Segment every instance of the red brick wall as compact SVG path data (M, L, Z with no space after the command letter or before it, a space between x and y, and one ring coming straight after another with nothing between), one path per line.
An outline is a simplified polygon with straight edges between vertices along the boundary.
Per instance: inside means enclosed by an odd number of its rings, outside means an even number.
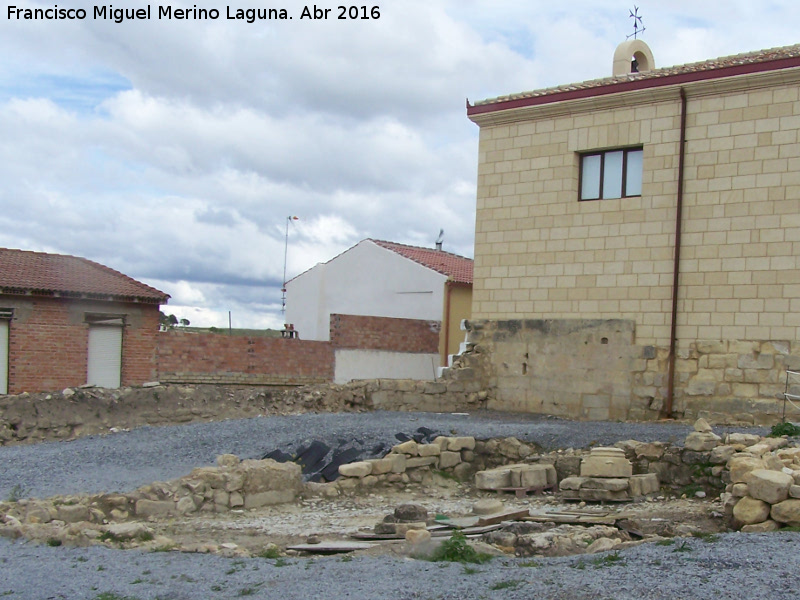
M87 375L88 339L88 324L83 321L84 308L89 312L106 312L120 314L136 313L136 318L130 318L123 332L122 368L122 385L136 385L155 379L155 337L158 327L158 305L111 303L86 303L65 299L26 297L24 301L8 296L0 299L0 305L15 307L14 316L9 325L9 393L53 391L85 384Z
M441 323L437 321L365 316L332 314L330 320L330 342L337 348L379 350L415 353L438 353Z
M196 333L174 330L158 333L158 356L159 378L160 382L178 382L277 385L296 385L332 381L334 373L334 355L331 343L293 339L259 337L231 336L220 333Z

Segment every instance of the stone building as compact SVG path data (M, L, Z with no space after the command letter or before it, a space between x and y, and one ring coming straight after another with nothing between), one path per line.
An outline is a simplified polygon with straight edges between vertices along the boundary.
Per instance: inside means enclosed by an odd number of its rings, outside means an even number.
M481 375L493 390L496 408L604 419L710 414L717 420L769 421L782 407L786 369L800 366L800 44L657 70L651 50L639 39L618 47L612 77L485 100L467 106L468 117L480 127L479 164L471 341L492 351L481 356Z

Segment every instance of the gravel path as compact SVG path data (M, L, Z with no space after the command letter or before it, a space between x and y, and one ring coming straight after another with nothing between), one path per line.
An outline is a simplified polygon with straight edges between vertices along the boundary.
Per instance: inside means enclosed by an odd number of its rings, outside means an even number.
M747 597L785 600L798 598L800 533L750 534L731 533L711 543L695 538L669 546L648 544L609 555L527 560L500 558L476 568L384 557L289 559L227 559L219 556L110 550L104 547L56 548L0 538L0 598L94 600L185 600L247 597L284 600L313 598L472 599L485 598L649 600L656 599ZM481 438L513 436L549 449L607 444L624 439L680 442L691 427L675 424L579 423L544 417L481 412L474 415L380 412L361 414L312 414L142 429L72 441L0 448L0 497L5 498L16 487L31 496L104 491L128 491L148 482L178 477L201 465L212 464L219 453L233 453L245 458L257 457L274 448L290 449L308 438L335 444L340 438L392 443L397 432L412 433L422 426L447 434L472 435ZM765 429L751 428L746 431L765 434Z

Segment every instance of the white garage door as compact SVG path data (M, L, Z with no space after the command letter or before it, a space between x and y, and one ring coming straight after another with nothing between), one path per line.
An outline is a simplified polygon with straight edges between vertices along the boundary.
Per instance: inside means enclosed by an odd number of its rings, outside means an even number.
M106 388L119 388L121 381L122 341L122 326L108 326L90 325L89 330L88 353L88 364L87 383Z
M8 321L4 319L0 319L0 394L8 394Z

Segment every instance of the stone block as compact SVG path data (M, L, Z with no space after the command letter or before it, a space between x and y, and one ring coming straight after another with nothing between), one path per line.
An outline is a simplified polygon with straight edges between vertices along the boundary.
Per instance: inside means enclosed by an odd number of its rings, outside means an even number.
M392 448L392 453L404 454L408 456L419 456L418 443L412 440L410 440L397 445Z
M90 518L88 506L79 504L73 505L61 505L57 507L57 514L56 518L67 523L75 523L85 521L89 521Z
M637 475L633 475L629 480L629 489L631 497L640 497L659 492L660 488L660 483L658 477L655 473L647 473L649 474Z
M425 529L410 529L405 532L405 538L407 542L413 545L418 545L428 543L431 539L431 533Z
M373 465L367 461L359 461L357 462L340 465L338 469L339 474L345 477L363 478L372 473Z
M512 487L511 473L512 469L508 467L497 468L478 472L475 475L475 485L478 489L491 490L499 490L497 489Z
M774 355L761 353L756 354L744 354L739 356L737 366L741 369L772 369L774 366Z
M488 515L500 513L504 510L504 506L503 502L497 499L487 499L478 500L473 506L472 513L478 515Z
M777 504L773 505L770 514L771 518L776 521L791 526L800 526L800 499L788 499Z
M736 450L733 446L727 445L722 446L718 446L712 449L709 455L709 462L716 465L726 464L732 456L736 454Z
M626 491L629 487L629 478L599 478L587 477L582 485L581 489L594 489L612 491Z
M637 458L644 458L651 461L654 460L658 460L663 456L664 450L663 444L659 443L642 443L634 447L634 453Z
M176 509L179 514L188 514L196 511L197 507L193 499L189 496L185 496L179 500L176 504Z
M474 437L453 437L451 438L447 438L447 450L454 452L462 450L474 450L475 448L476 441Z
M520 467L516 468L511 471L511 487L520 488L544 488L548 486L546 470L537 468L539 465Z
M747 482L749 495L756 499L762 500L771 504L776 504L785 500L789 497L789 489L794 484L794 480L792 476L782 472L763 469L757 469L750 472L749 482Z
M745 525L759 523L766 521L770 516L770 505L763 501L746 496L740 499L733 508L733 515L737 522Z
M586 501L596 501L600 502L605 501L625 501L630 500L630 497L626 491L614 491L597 489L581 488L579 495L580 499Z
M622 450L618 448L596 448L591 451L589 456L582 459L581 464L580 475L584 477L605 477L610 478L629 477L633 474L632 463L626 459Z
M145 499L139 499L135 505L135 514L140 517L144 518L153 517L162 517L173 516L175 513L175 503L172 501L156 501Z
M455 466L461 462L461 452L457 452L443 451L439 457L439 469L445 469L450 468Z
M561 491L575 491L580 490L583 484L588 478L576 476L577 477L569 477L562 479L558 486Z
M413 522L409 523L395 523L395 532L397 535L404 536L411 530L426 530L426 522Z
M436 456L440 455L442 450L440 446L436 444L424 444L418 446L418 453L420 457L425 457Z
M287 489L285 490L278 490L263 492L252 494L247 494L244 499L244 509L250 509L265 506L292 502L296 499L296 495L295 490Z
M379 475L386 474L392 472L394 462L391 458L387 457L385 458L377 459L369 461L372 465L371 472L372 475Z
M404 454L391 454L384 457L392 460L392 465L391 472L397 474L405 472L407 459Z
M684 447L688 450L700 452L710 451L711 450L721 443L721 438L715 434L708 432L699 432L695 431L688 434L684 443Z
M748 485L744 483L736 483L731 485L731 494L735 497L739 498L747 496L748 492Z
M800 485L792 485L790 488L789 493L789 497L792 498L800 498Z
M406 459L406 469L410 469L415 468L429 466L436 466L439 461L439 456L431 456L429 457L414 457Z
M732 483L748 483L750 473L754 470L759 469L765 469L765 462L759 458L751 456L736 455L729 460L728 466Z
M242 491L245 496L268 491L276 491L291 490L293 494L299 491L302 485L301 467L293 462L282 463L269 459L262 460L245 460L236 468L243 470L245 477L245 481Z
M764 522L746 525L741 528L741 531L745 533L764 533L778 531L782 526L774 520L769 519Z

